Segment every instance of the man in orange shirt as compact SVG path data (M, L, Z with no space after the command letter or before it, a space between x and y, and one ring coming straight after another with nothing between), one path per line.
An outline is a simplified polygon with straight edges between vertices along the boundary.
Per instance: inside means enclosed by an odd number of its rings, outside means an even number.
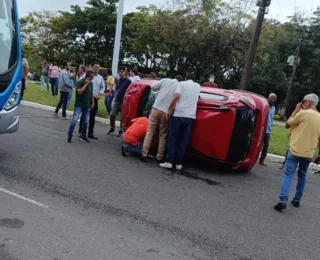
M133 154L140 155L142 150L143 145L142 142L146 135L148 126L148 118L144 117L138 117L140 118L133 119L131 122L133 123L127 130L124 135L124 139L127 143L122 145L122 156L125 156L129 154Z

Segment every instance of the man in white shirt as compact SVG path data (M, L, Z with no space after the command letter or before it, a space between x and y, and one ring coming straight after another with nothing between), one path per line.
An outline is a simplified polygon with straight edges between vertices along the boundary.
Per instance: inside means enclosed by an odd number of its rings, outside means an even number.
M138 73L136 69L131 69L129 73L130 75L129 79L130 79L132 83L133 83L140 80L141 79L138 75Z
M200 85L194 82L194 74L188 74L187 81L180 82L175 92L175 95L168 109L167 115L169 118L172 113L173 108L174 109L174 113L170 123L169 134L168 146L167 159L165 163L161 163L160 167L171 169L174 161L176 158L176 169L181 171L182 167L182 160L190 139L193 121L196 117L197 104L200 92ZM176 155L177 139L180 139L178 146L179 149Z
M98 111L98 102L101 96L104 95L105 89L105 83L103 78L99 73L100 68L100 64L97 62L93 62L91 66L92 67L95 74L95 75L92 81L93 85L93 90L94 100L95 104L93 109L91 109L90 114L89 126L88 133L88 138L94 139L98 139L94 134L94 132L95 118ZM82 133L82 117L81 119L79 129L79 133Z
M163 161L165 152L168 132L168 128L169 122L167 116L168 109L170 105L171 101L175 94L179 82L183 80L182 76L178 75L173 79L165 79L156 82L151 85L151 90L158 93L151 112L149 118L148 128L147 133L144 140L142 153L141 157L141 161L146 161L153 137L158 126L159 128L159 143L157 155L157 159L159 162Z

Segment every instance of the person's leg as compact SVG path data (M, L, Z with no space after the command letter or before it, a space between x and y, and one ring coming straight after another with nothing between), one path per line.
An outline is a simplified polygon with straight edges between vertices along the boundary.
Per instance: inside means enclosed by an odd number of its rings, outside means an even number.
M24 78L22 78L21 94L21 100L23 100L24 93L26 86L26 79Z
M190 138L192 129L193 121L192 119L188 118L182 118L182 126L180 129L180 137L179 148L177 156L177 166L180 165L178 166L182 165L183 158L186 150L189 143Z
M75 107L74 110L73 116L70 124L68 133L68 137L72 137L73 135L74 130L76 126L77 121L79 118L81 114L82 109L79 107Z
M55 78L51 78L51 88L52 96L55 96Z
M71 104L72 98L72 90L68 95L67 107L68 106L72 105Z
M289 151L288 154L286 164L285 163L284 173L281 186L281 190L279 200L280 198L280 203L287 203L288 201L289 194L292 181L293 177L297 167L299 160L299 158L294 155Z
M46 79L47 91L49 92L50 89L49 84L49 78L47 76Z
M63 103L63 93L64 92L60 91L60 100L56 108L55 113L55 114L59 114L58 113Z
M89 126L88 135L89 137L93 137L94 135L94 129L95 121L95 117L98 111L98 100L96 99L94 99L95 105L94 103L94 108L90 111L90 115Z
M147 131L146 135L144 139L143 145L142 154L143 157L147 157L153 138L154 135L157 127L159 124L159 118L158 118L160 110L152 109L151 113L149 118Z
M119 137L123 136L122 123L122 104L119 104L118 109L118 114L120 114L120 124L119 128L120 128L118 136Z
M299 159L298 174L298 182L296 188L296 193L294 198L293 201L297 201L300 202L302 198L306 183L306 177L310 163L311 163L312 159L306 158L301 158Z
M62 110L62 114L63 118L66 118L67 115L66 114L67 105L68 97L69 93L67 92L63 92L63 91L61 92L63 97Z
M175 152L177 143L177 139L179 134L181 125L181 121L180 118L176 117L173 117L171 120L169 131L168 146L167 159L166 157L167 162L172 164L175 158Z
M136 146L130 145L131 144L126 144L127 151L131 153L131 155L140 155L142 150L142 143Z
M110 134L114 132L115 130L115 126L116 116L117 116L119 112L119 108L120 104L114 103L112 107L111 113L110 116L110 125L111 127L108 133L106 134Z
M263 147L261 152L260 163L261 164L265 165L265 163L264 162L267 156L268 149L269 147L271 134L266 133L264 138Z
M159 142L157 154L157 160L161 161L162 160L164 159L167 141L169 125L169 122L164 112L160 111L159 120L160 121L159 128Z
M107 103L107 110L109 115L111 114L112 106L112 104L114 97L115 94L113 90L112 92L112 96L108 96Z
M45 77L43 76L41 76L41 90L43 93L44 89L45 81Z
M90 116L90 107L84 107L86 108L82 108L82 114L81 118L82 124L81 129L82 127L81 131L81 135L82 137L86 137L86 134L89 122Z
M55 95L58 95L59 79L60 78L55 78Z

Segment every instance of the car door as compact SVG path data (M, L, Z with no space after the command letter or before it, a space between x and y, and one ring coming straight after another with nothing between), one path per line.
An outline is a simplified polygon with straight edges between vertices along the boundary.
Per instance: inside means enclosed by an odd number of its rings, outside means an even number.
M142 82L136 82L132 84L131 84L127 90L123 101L121 119L122 125L124 130L128 129L131 124L131 120L138 117L142 116L144 107L148 99L148 98L150 91L150 85Z

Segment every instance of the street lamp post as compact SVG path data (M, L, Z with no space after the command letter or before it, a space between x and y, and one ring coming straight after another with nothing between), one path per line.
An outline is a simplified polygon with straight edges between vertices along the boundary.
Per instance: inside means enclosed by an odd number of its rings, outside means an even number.
M121 40L122 24L123 18L124 0L120 0L119 2L117 19L116 30L114 45L113 59L112 62L112 72L114 77L116 77L118 68L119 59Z

